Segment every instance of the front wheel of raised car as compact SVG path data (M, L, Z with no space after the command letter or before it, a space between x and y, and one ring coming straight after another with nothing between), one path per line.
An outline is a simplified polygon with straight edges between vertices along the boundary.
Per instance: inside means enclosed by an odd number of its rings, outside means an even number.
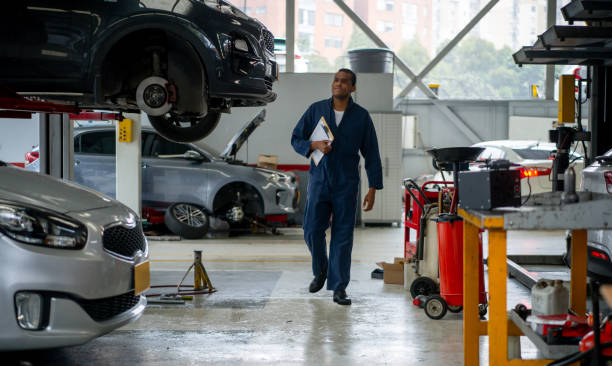
M164 218L165 223L169 230L175 234L187 239L198 239L203 237L208 231L210 223L209 216L202 207L189 203L182 202L171 205L165 213Z
M167 113L161 116L148 116L151 125L166 139L181 143L186 143L200 140L208 136L216 127L222 114L218 112L208 112L207 116L201 117L185 116L177 115L173 113Z

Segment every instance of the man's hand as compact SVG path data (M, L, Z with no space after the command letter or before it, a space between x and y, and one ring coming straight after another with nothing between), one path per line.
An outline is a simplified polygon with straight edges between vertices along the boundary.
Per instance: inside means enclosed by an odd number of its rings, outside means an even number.
M363 209L364 211L368 211L372 210L373 206L374 206L376 189L374 188L369 188L369 190L364 199L363 204Z
M315 141L311 142L311 147L310 145L311 151L317 150L320 150L323 154L327 154L332 149L330 143L333 141L329 140L322 140L320 141Z

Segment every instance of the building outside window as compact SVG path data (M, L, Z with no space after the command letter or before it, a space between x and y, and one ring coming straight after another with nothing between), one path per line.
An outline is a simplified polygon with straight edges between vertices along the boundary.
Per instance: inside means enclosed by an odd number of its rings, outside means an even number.
M406 40L410 40L415 38L417 25L416 23L406 23L402 24L402 38Z
M314 41L314 35L311 33L299 32L298 34L297 45L300 51L304 53L310 53L313 51Z
M393 11L394 9L394 0L377 0L377 10L384 11Z
M333 26L340 27L343 25L343 16L340 14L329 13L325 13L325 24Z
M261 6L263 7L257 7L256 10L256 14L266 14L267 12L267 7L265 6Z
M299 25L307 25L314 26L315 24L315 11L313 10L303 9L299 9L298 16L298 21Z
M333 37L325 37L325 47L328 48L336 48L341 49L342 47L342 40L341 38Z
M402 17L403 23L416 23L417 21L417 16L418 12L417 5L415 4L406 3L402 4Z
M394 27L393 26L393 22L378 20L376 23L376 29L377 31L385 33L386 32L392 32Z

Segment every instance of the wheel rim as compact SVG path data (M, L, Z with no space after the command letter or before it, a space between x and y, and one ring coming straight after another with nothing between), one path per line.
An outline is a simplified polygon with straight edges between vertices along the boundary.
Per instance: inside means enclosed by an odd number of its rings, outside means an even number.
M207 221L207 217L205 213L199 208L192 205L184 204L180 204L175 206L173 213L175 218L182 223L192 227L202 227L206 225Z
M416 286L415 287L415 291L417 295L428 295L432 292L429 286L425 283L420 283Z
M436 299L431 299L426 303L427 313L435 317L436 317L441 315L443 311L443 305L440 300Z

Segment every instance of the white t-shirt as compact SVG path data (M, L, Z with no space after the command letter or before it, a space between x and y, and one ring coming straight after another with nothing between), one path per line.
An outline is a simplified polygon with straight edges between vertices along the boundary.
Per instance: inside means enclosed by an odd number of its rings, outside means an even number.
M342 120L343 114L344 116L344 111L338 111L334 109L336 125L339 127L340 123Z

